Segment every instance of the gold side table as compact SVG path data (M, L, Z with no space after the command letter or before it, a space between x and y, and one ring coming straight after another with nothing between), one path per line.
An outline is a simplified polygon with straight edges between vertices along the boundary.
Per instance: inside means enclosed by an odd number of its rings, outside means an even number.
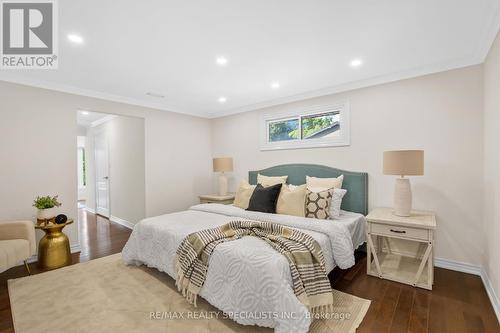
M35 225L35 229L42 229L45 233L44 237L40 240L38 248L38 266L44 270L50 270L69 265L72 263L69 241L68 237L61 231L65 226L73 223L73 219L68 219L66 223L62 224L56 224L52 223L49 225Z

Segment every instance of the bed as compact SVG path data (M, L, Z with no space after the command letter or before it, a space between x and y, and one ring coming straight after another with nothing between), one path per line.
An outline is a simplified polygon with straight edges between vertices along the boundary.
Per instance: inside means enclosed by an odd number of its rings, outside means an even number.
M144 219L136 225L122 253L123 259L127 264L144 265L155 268L175 278L174 265L175 252L184 238L191 233L205 229L216 227L231 221L245 219L278 223L299 229L313 237L321 246L325 259L327 272L331 272L335 267L346 269L354 265L354 250L365 241L365 216L367 212L367 174L342 170L319 165L299 164L289 164L256 171L249 171L249 182L255 185L258 173L269 176L288 175L288 183L296 185L304 184L306 175L326 178L344 175L344 188L348 190L342 202L342 212L339 219L330 221L284 215L252 212L231 205L211 204L203 204L192 206L189 210ZM307 308L298 301L292 289L290 272L287 260L261 239L254 237L246 237L234 241L223 243L216 247L210 259L208 272L200 296L242 325L255 325L274 328L276 332L307 332L311 321Z

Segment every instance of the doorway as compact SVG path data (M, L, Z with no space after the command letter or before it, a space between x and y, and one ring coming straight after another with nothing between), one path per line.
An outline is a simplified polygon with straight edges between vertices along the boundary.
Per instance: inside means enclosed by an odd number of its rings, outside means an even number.
M131 228L145 217L145 136L144 119L140 118L79 110L77 114L78 128L77 150L78 166L78 190L79 208L85 210L91 214L97 214L112 221Z

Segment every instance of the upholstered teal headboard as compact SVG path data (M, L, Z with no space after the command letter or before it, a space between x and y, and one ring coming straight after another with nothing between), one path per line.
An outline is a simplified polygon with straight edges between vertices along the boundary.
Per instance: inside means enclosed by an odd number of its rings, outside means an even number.
M249 171L249 184L257 184L257 173L267 176L279 176L288 175L288 183L296 185L306 184L306 176L325 178L337 177L344 174L343 188L348 191L343 199L341 208L347 211L356 212L365 215L368 213L368 174L361 172L352 172L325 166L310 164L289 164L285 165L280 165L257 171Z

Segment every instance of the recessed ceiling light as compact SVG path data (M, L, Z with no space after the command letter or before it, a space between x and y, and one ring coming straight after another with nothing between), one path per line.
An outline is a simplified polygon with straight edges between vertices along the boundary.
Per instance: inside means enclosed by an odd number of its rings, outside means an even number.
M70 42L77 44L82 44L84 40L83 41L83 37L80 36L75 34L68 34L67 37Z
M81 111L81 114L84 115L89 115L89 112L87 111Z
M277 82L272 82L271 84L271 88L276 89L280 87L280 83L276 81Z
M353 59L350 63L351 67L358 67L362 65L363 63L364 62L360 59Z
M226 65L228 61L227 58L223 57L217 57L216 59L216 63L220 66L224 66Z
M227 98L225 97L219 97L218 99L219 103L225 103L227 100Z

